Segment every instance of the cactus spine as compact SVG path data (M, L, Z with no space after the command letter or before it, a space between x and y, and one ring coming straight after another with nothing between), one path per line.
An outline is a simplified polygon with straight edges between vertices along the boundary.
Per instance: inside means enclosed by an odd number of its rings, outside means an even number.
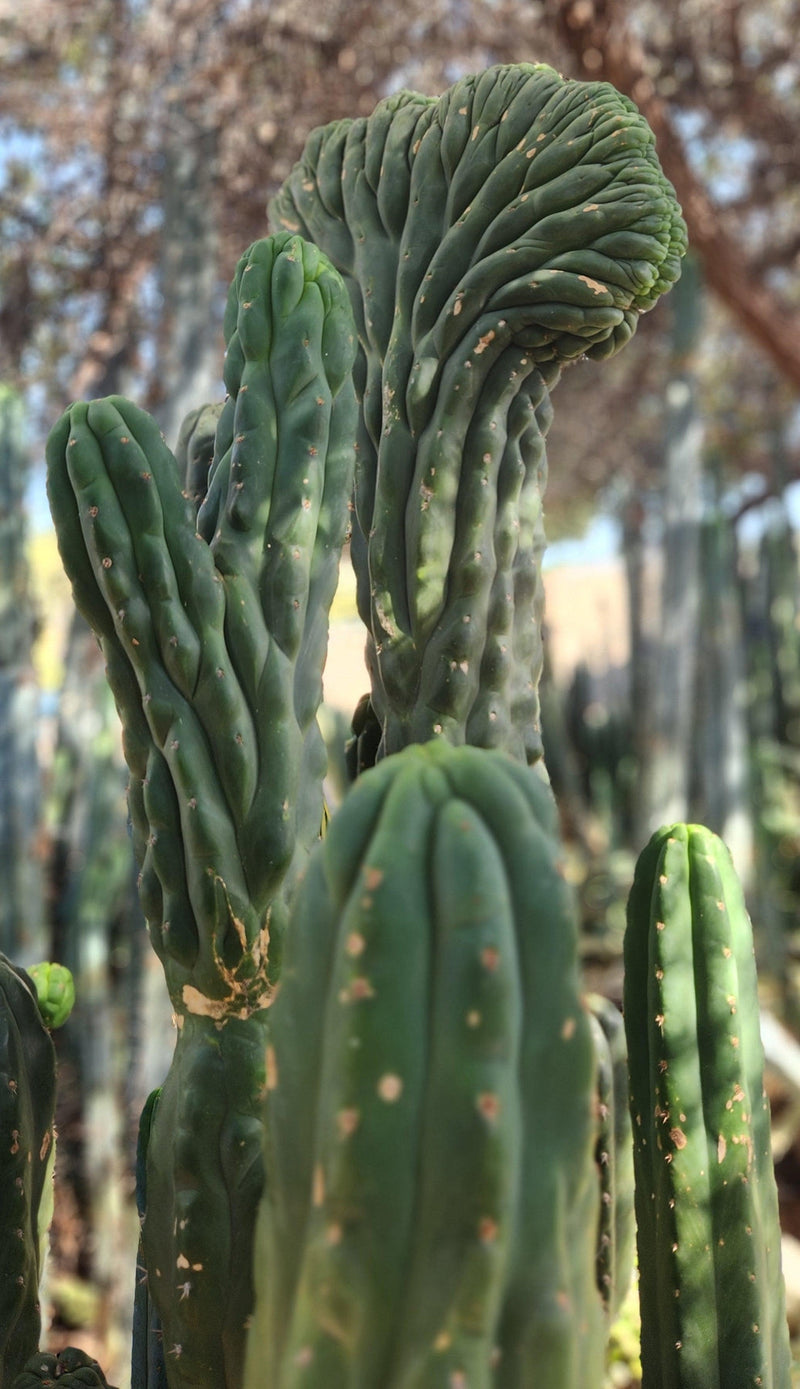
M769 1108L763 1085L763 1054L750 922L728 851L717 837L702 827L677 824L657 832L639 858L629 903L625 950L625 1024L629 1047L642 1322L643 1389L728 1389L732 1385L790 1389L790 1358L781 1267L777 1196L771 1156Z
M575 926L569 892L560 872L551 793L542 778L499 753L436 742L407 749L363 775L334 818L296 898L280 991L272 1010L265 1123L267 1175L256 1244L257 1303L248 1345L247 1389L331 1388L359 1383L366 1389L396 1389L436 1385L576 1387L600 1381L606 1328L595 1283L594 1057L590 1026L579 996Z
M161 1319L170 1386L239 1384L244 1328L251 1307L251 1232L261 1183L259 1097L264 1084L266 1010L279 967L288 896L320 831L325 752L316 720L327 641L327 624L347 522L354 461L355 398L350 374L356 346L349 303L340 279L317 249L286 233L253 245L238 265L225 316L227 400L217 419L206 487L197 478L209 456L209 410L184 430L185 477L148 415L120 398L72 406L48 440L48 488L63 560L79 607L98 634L122 722L140 894L153 945L162 961L179 1028L176 1051L149 1129L143 1246L150 1292Z
M657 163L651 131L630 102L606 84L564 81L548 66L519 64L464 78L436 100L405 91L387 99L367 118L339 121L315 131L271 209L277 223L308 236L326 251L349 283L361 347L358 370L361 405L353 546L360 612L369 630L367 649L381 754L441 734L453 742L501 747L530 762L540 754L537 689L541 667L542 494L546 479L545 436L552 416L549 394L565 362L583 354L603 359L628 342L638 318L676 278L686 235L673 194Z

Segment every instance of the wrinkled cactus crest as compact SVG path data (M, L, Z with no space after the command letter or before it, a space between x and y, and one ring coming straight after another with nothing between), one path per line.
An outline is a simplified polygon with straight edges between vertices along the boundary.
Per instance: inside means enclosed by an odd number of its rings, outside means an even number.
M530 762L541 753L537 688L541 671L542 494L547 476L544 441L551 418L550 392L564 364L582 355L603 360L628 342L639 318L677 278L687 235L673 191L659 167L651 131L632 103L607 84L566 81L548 66L520 64L464 78L437 100L404 91L382 102L368 118L339 121L315 131L271 210L275 222L312 240L324 249L348 283L360 340L357 380L361 402L353 545L360 613L370 631L367 652L382 753L441 734L455 741L506 749Z

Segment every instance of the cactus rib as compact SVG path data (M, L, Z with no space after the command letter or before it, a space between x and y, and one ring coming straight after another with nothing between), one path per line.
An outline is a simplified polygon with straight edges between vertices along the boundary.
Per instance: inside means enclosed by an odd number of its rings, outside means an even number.
M675 824L656 833L640 857L629 902L625 949L625 1024L628 1041L636 1184L636 1207L642 1317L642 1361L644 1389L727 1389L732 1384L788 1389L790 1356L780 1258L780 1229L770 1141L769 1105L763 1088L763 1058L751 926L728 850L714 834L700 826Z

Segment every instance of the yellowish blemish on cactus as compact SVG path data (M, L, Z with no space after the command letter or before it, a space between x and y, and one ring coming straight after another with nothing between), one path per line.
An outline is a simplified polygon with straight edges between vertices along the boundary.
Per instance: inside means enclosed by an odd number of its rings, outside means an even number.
M581 275L577 278L588 286L595 295L608 293L608 287L590 277Z
M376 992L369 980L362 976L357 976L351 980L350 984L339 992L339 1001L343 1004L348 1004L374 998Z
M499 1117L501 1109L501 1103L498 1095L493 1092L483 1092L476 1097L476 1107L483 1117L491 1123L496 1121Z
M356 958L362 954L366 944L364 936L357 931L353 931L348 935L345 947L346 952L351 958Z
M450 1347L452 1338L450 1334L446 1329L438 1333L434 1341L434 1350L440 1353L444 1352Z
M349 1137L355 1132L360 1123L360 1112L355 1108L350 1107L340 1110L337 1115L337 1126L339 1134L342 1139Z
M387 1103L395 1103L401 1096L403 1089L403 1082L401 1078L395 1074L391 1073L387 1073L378 1081L377 1091L380 1098Z
M326 1187L324 1171L321 1164L317 1163L314 1167L312 1181L312 1203L317 1209L324 1204Z

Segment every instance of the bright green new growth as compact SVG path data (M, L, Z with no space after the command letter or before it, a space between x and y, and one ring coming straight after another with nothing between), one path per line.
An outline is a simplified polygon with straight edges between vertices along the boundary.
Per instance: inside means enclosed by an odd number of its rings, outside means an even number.
M255 244L240 262L226 314L228 400L219 419L209 493L196 520L194 504L182 493L177 465L151 418L119 398L71 406L48 440L48 489L62 556L79 607L99 637L122 721L131 780L129 796L143 907L177 1012L213 1010L216 1016L245 1015L265 1002L267 952L271 978L277 972L284 906L281 894L320 831L325 754L316 722L327 637L327 616L335 587L352 480L355 407L349 375L355 349L350 312L341 283L316 249L286 235Z
M30 968L28 973L35 987L39 1010L46 1026L50 1029L57 1029L67 1021L75 1004L75 988L72 973L67 967L56 963L44 962Z
M381 102L369 118L339 121L315 131L271 210L276 222L319 243L348 281L361 345L357 374L361 403L353 556L358 578L359 609L370 633L367 647L374 710L382 729L382 754L441 733L452 741L502 747L531 762L541 752L537 690L541 667L542 494L546 476L544 441L551 417L549 393L565 363L583 354L602 360L627 343L641 314L676 280L687 237L673 191L660 170L650 129L631 102L606 84L565 81L547 66L519 64L464 78L437 100L406 91Z
M771 1154L769 1105L764 1090L757 987L751 929L740 886L726 847L706 828L677 824L656 833L640 857L629 902L625 950L625 1026L628 1039L642 1322L643 1389L728 1389L732 1386L790 1389L790 1357L781 1266L777 1194Z
M29 977L0 954L0 1211L0 1389L10 1389L15 1376L38 1348L41 1323L39 1286L52 1207L52 1176L55 1147L54 1125L56 1066L54 1047L37 1005L36 990Z
M434 741L399 753L365 774L350 792L313 857L293 910L280 991L271 1010L265 1120L266 1178L256 1246L257 1301L248 1346L246 1389L344 1389L406 1389L450 1385L583 1389L601 1379L606 1325L593 1274L598 1186L594 1162L594 1058L589 1022L580 999L572 899L560 869L553 800L543 777L497 753Z

